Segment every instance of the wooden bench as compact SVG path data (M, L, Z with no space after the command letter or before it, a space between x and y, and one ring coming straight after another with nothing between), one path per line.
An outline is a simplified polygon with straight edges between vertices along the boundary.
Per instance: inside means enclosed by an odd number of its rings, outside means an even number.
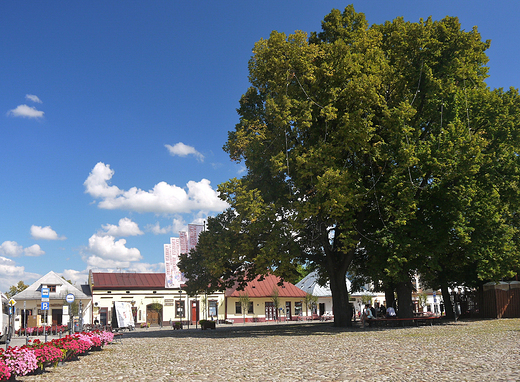
M438 322L435 320L440 320L441 316L417 316L419 317L401 318L396 317L394 318L385 318L367 319L366 321L371 325L375 324L376 326L379 324L387 326L391 323L395 326L401 323L404 328L406 322L411 322L418 326L420 322L426 324L429 322L431 327L434 322Z

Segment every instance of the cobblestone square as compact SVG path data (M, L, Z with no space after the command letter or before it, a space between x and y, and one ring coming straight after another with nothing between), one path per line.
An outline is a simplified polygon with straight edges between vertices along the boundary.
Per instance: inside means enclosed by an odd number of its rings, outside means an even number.
M217 381L520 381L520 319L464 321L446 323L441 325L397 328L367 328L363 330L359 326L349 329L334 328L330 322L318 323L219 326L216 330L187 329L174 331L169 328L141 329L125 333L122 341L107 345L103 351L91 353L74 362L70 362L39 375L18 377L17 381Z

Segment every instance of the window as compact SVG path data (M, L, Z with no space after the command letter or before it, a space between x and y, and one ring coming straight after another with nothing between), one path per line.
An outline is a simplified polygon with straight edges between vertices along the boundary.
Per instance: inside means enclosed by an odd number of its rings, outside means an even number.
M302 315L302 302L295 302L295 315L298 316Z
M253 306L253 302L251 300L248 305L248 309L247 313L249 314L253 314L254 313L253 308L254 310Z
M185 316L185 306L184 304L185 302L181 300L176 300L175 303L175 317L180 318L184 318Z
M212 317L216 317L217 315L217 306L218 301L216 300L210 300L208 305L209 311L209 316Z
M241 302L240 304L240 302L235 302L235 314L242 314Z
M56 290L56 285L48 285L49 292L54 292L55 294Z

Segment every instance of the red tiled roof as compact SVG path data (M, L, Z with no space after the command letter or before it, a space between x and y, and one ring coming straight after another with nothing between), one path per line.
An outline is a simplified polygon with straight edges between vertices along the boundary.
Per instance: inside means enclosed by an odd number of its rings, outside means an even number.
M237 291L238 284L226 290L225 295L228 297L239 297L245 293L251 298L258 297L271 297L273 294L273 288L277 288L279 297L305 297L306 293L291 283L285 281L282 286L277 285L281 278L272 275L267 275L263 281L259 281L260 276L258 276L252 281L247 284L243 291Z
M92 272L93 282L92 290L101 289L165 289L165 273L96 273Z

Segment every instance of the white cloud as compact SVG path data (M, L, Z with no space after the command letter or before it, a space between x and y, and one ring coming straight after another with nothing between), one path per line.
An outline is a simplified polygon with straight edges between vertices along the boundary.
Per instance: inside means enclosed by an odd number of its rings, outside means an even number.
M95 166L84 183L86 190L85 192L89 194L95 198L103 198L112 199L123 193L118 187L114 186L108 186L108 182L114 174L114 170L110 169L110 165L106 165L102 162L98 162Z
M31 234L34 239L53 240L66 240L66 236L61 236L61 237L49 226L44 227L32 225L31 228Z
M87 251L94 255L106 260L123 261L128 262L141 260L142 256L137 248L126 248L126 239L120 239L116 241L114 236L93 234L89 239L89 243Z
M8 116L10 115L15 117L34 118L42 118L45 112L41 111L40 111L33 107L28 106L24 104L18 106L14 109L10 110L7 114Z
M16 242L14 241L4 241L0 246L0 255L11 257L17 257L22 255L23 253L23 247Z
M88 276L89 274L88 270L80 271L78 271L70 269L64 269L64 270L60 275L66 279L72 281L72 284L77 286L78 287L83 284L86 284L88 280Z
M131 262L127 261L119 261L108 259L104 259L95 255L91 255L86 260L88 267L96 269L125 269L129 268Z
M228 204L220 199L216 190L211 188L209 180L203 178L200 182L190 181L187 185L187 191L183 188L163 182L158 183L152 190L146 191L133 187L127 191L121 190L115 186L109 186L109 182L114 174L109 165L99 162L94 168L84 183L87 193L96 198L102 199L97 206L103 209L119 209L140 212L165 213L186 213L197 210L220 212L227 208Z
M159 263L155 264L145 263L138 262L134 263L119 261L109 260L105 260L97 256L92 256L88 258L88 268L84 271L78 272L80 275L84 273L87 275L87 280L88 280L88 269L93 271L94 272L109 272L107 273L119 272L123 270L127 272L150 273L164 272L165 268L164 263Z
M26 248L24 248L15 241L4 241L0 246L0 256L17 257L24 255L29 256L40 256L46 253L42 250L41 250L40 246L36 244Z
M101 232L97 234L103 235L107 235L116 237L129 236L135 236L142 235L145 233L139 229L138 224L134 222L128 218L121 218L117 226L110 224L103 225L102 227L105 232Z
M18 281L22 280L27 283L32 280L35 280L42 276L34 273L29 273L25 272L25 268L23 266L19 266L11 259L1 256L0 257L0 291L7 291L9 287L18 283Z
M177 233L180 231L186 231L187 227L185 223L182 219L173 219L173 221L171 225L165 227L161 227L158 221L154 225L150 224L146 226L146 230L155 234L155 235L173 233Z
M38 244L35 244L31 246L24 249L24 252L26 256L29 256L34 257L39 256L45 254L45 253L40 247Z
M11 259L9 259L5 257L0 256L0 274L3 276L14 276L18 277L23 276L24 272L24 267L22 266L16 266L16 262Z
M245 166L239 166L238 171L237 169L237 174L241 175L247 172L247 167Z
M158 221L154 225L150 224L146 226L146 230L156 235L163 234L173 233L172 226L161 227Z
M42 101L35 95L33 95L27 94L25 97L26 99L36 103L40 103L41 105Z
M179 142L173 146L166 144L165 146L168 150L170 154L170 155L175 156L185 157L189 155L194 155L198 161L203 162L204 160L204 155L197 151L194 147L186 145L181 142Z
M147 263L133 263L128 270L129 271L134 272L145 273L149 273L164 272L165 270L164 263L153 264Z

